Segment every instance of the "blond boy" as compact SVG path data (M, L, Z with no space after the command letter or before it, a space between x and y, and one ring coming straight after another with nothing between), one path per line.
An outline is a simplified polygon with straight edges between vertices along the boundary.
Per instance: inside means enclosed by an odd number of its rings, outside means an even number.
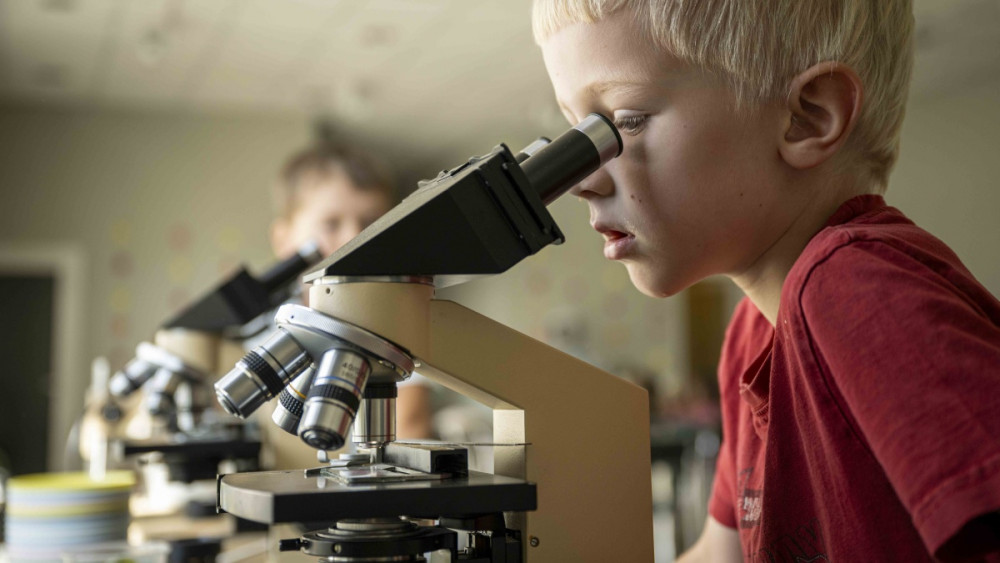
M1000 303L980 285L945 245L920 229L882 199L897 152L912 61L913 10L908 0L704 0L588 1L535 0L534 28L560 107L573 124L592 111L611 116L624 136L624 153L573 190L590 205L592 226L605 236L604 256L624 263L636 288L653 297L667 297L712 274L726 274L747 294L730 324L719 370L724 439L703 535L681 561L881 561L1000 560L1000 415Z

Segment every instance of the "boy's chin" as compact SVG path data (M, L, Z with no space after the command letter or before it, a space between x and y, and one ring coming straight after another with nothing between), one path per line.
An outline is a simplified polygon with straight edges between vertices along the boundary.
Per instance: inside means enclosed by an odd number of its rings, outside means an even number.
M634 263L626 265L632 284L642 293L653 298L664 298L672 296L686 289L691 283L685 283L675 272L663 271L656 271Z

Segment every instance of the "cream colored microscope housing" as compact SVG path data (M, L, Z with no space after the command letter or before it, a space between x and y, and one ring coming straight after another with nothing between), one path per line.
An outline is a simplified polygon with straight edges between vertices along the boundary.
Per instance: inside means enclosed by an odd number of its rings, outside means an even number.
M528 561L547 562L613 561L640 562L653 560L652 516L648 398L645 390L565 354L453 302L432 299L434 288L427 284L378 282L326 283L320 278L310 289L310 308L369 330L408 350L417 361L416 372L493 409L494 473L537 483L537 511L506 515L508 528L521 529Z

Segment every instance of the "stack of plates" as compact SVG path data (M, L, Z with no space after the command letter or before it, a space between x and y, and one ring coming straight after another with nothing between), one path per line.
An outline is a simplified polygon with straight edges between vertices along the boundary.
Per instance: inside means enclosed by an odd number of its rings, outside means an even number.
M25 475L10 478L7 489L6 524L7 555L13 560L58 560L61 553L101 543L125 540L129 522L128 499L134 481L131 471L107 472L104 480L93 480L85 473L60 473Z

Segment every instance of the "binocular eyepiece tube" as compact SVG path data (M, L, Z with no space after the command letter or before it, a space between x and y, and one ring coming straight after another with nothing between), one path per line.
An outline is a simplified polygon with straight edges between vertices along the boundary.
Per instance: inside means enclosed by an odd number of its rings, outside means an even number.
M577 124L549 143L543 143L539 146L534 143L521 152L530 156L519 164L544 204L548 205L582 180L612 159L620 155L623 149L622 139L617 129L609 119L601 114L591 113Z
M265 343L255 348L236 364L235 368L215 384L217 397L220 403L227 412L240 418L246 418L267 401L281 393L285 385L309 366L311 359L304 349L284 330L279 328Z

